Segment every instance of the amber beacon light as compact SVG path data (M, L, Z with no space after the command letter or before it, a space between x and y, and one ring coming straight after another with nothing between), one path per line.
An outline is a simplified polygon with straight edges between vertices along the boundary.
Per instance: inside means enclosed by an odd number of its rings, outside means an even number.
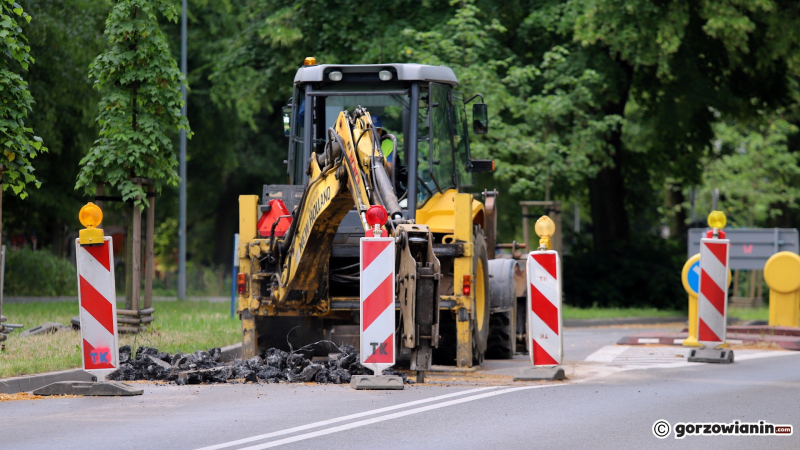
M103 214L100 207L89 201L79 212L79 220L85 228L79 231L79 243L81 246L96 245L102 245L104 240L104 234L103 230L96 227L102 222Z

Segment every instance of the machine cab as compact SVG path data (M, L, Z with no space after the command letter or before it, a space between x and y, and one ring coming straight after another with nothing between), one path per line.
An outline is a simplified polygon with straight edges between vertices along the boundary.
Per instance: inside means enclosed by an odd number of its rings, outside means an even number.
M415 219L417 211L437 194L443 194L449 190L460 190L473 184L472 173L485 170L487 161L473 161L470 157L468 129L469 123L464 105L476 97L466 100L458 89L458 79L449 67L411 64L346 65L309 64L299 69L295 77L291 104L284 109L284 127L289 140L288 177L290 185L305 185L309 179L306 170L311 153L323 151L330 128L342 110L352 111L359 105L368 109L377 127L396 138L390 142L383 141L382 150L388 163L390 177L406 218ZM482 134L489 130L485 103L473 104L472 124L474 133ZM362 233L356 216L343 221L339 233Z

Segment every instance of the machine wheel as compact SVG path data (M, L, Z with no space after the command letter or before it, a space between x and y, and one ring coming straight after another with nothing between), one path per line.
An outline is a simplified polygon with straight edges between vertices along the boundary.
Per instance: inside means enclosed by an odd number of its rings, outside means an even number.
M490 314L490 334L488 339L486 355L486 359L512 359L516 349L516 334L511 330L515 330L515 312L509 311L501 311Z
M515 272L517 265L517 261L512 259L495 259L489 261L490 286L492 311L490 318L490 330L486 357L492 359L512 359L516 349L516 331L517 309L515 278Z
M489 323L491 307L491 298L489 272L488 257L486 245L486 240L482 230L476 226L474 241L474 267L475 281L474 285L475 291L475 299L473 321L473 365L479 365L483 362L487 347L487 343L490 329Z

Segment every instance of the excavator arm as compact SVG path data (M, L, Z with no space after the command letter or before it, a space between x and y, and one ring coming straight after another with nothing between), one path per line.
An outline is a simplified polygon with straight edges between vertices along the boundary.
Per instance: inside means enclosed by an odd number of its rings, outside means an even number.
M291 225L282 240L277 236L269 236L269 244L257 252L251 252L251 279L267 284L267 295L257 295L258 303L251 302L251 313L259 315L297 315L304 314L325 315L330 311L330 300L325 289L334 237L344 216L355 207L365 232L369 227L366 221L366 212L371 205L381 205L386 208L390 218L385 225L388 236L394 237L397 245L397 290L395 298L399 300L403 325L402 345L412 350L411 370L425 371L430 369L432 348L437 345L439 316L438 285L441 270L438 259L434 256L432 235L427 226L414 224L402 218L402 212L388 175L375 128L367 110L358 106L351 116L346 110L340 113L334 126L328 130L328 140L323 152L312 154L307 168L309 179L300 202L291 216ZM272 229L289 217L284 215L275 219Z

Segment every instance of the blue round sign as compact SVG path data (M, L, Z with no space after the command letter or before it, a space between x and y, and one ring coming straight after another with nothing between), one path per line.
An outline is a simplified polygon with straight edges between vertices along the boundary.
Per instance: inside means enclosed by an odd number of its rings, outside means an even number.
M700 274L701 271L700 268L700 262L699 260L693 264L689 269L687 276L687 280L690 287L696 294L699 290Z

